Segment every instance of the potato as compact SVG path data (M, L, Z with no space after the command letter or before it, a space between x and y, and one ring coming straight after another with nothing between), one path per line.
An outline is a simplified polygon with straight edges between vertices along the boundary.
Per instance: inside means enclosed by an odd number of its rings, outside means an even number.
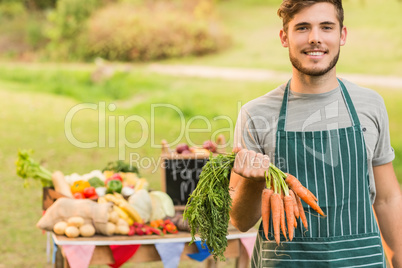
M120 218L118 218L118 220L116 224L118 226L120 225L125 226L129 226L128 222L127 222L124 220Z
M86 224L82 225L79 229L80 235L84 237L90 237L94 235L95 233L95 229L93 225L91 224Z
M74 238L79 236L80 233L78 228L74 226L68 226L65 231L65 235L70 238Z
M108 213L108 221L113 223L116 224L117 224L118 220L119 220L119 216L117 212L116 211L112 211Z
M61 222L56 223L53 228L54 233L58 235L64 235L65 233L65 231L68 225L67 222L63 221L59 221Z
M76 217L71 217L67 219L68 226L73 226L78 228L82 226L84 223L84 219L82 217L74 216Z
M110 236L114 234L116 230L116 225L110 222L107 222L106 229L106 235Z
M115 233L117 234L126 235L129 233L129 226L127 225L118 225L117 224L116 229Z

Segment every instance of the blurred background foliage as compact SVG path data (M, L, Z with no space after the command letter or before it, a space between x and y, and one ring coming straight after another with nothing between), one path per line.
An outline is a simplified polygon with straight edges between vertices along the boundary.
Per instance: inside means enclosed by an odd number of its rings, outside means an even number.
M88 61L98 56L102 57L108 60L131 61L141 61L170 58L193 55L202 55L219 51L230 45L230 37L221 24L215 10L215 1L211 0L164 0L57 0L1 0L0 5L0 24L8 27L0 26L0 56L13 59L32 60L73 61Z

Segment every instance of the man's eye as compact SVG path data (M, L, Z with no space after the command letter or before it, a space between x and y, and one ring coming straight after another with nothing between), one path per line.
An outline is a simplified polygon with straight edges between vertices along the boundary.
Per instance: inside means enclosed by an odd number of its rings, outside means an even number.
M297 31L303 31L307 29L307 27L299 27L298 26Z

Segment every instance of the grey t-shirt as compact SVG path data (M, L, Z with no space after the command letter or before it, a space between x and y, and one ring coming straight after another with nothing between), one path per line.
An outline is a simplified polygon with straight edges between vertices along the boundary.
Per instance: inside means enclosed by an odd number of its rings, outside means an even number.
M370 180L370 193L372 202L374 202L376 190L374 180L373 167L391 162L395 156L390 140L388 116L384 102L381 96L373 90L363 88L343 79L359 117L364 133L367 151ZM242 107L236 123L234 139L234 146L245 148L270 156L272 163L275 157L276 133L279 113L286 84L284 84L266 94L247 103ZM339 86L329 92L318 94L304 94L290 91L288 105L285 130L290 131L317 131L350 127L352 123Z

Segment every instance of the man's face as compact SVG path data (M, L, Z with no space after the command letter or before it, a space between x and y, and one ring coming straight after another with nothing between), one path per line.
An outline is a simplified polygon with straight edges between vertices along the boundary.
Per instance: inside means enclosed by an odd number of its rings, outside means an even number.
M287 33L281 30L280 35L283 46L289 48L289 52L290 60L294 68L301 73L311 76L321 76L334 69L338 59L340 50L340 46L345 44L347 31L344 26L341 31L339 22L336 15L336 9L331 3L318 3L303 9L298 13L294 17L289 23Z

